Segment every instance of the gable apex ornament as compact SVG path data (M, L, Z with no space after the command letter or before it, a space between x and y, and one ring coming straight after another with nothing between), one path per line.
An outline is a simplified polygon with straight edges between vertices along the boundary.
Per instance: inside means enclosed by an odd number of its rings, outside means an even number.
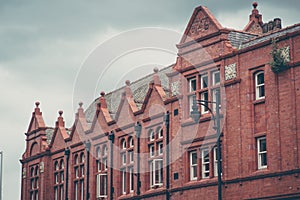
M200 19L201 18L196 18L194 22L191 27L190 32L193 36L193 34L198 34L199 32L203 32L209 29L210 21L208 17L206 16L204 17Z

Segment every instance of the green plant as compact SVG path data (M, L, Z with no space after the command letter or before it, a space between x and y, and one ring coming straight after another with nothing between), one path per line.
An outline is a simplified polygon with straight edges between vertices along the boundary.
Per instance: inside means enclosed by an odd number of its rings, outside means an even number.
M288 61L289 63L289 54L287 54L285 52L286 49L284 48L278 48L277 39L273 39L272 42L272 50L271 52L272 60L270 63L271 68L274 73L278 73L283 71L289 68ZM290 51L289 50L289 49L286 50ZM286 56L288 55L288 57Z

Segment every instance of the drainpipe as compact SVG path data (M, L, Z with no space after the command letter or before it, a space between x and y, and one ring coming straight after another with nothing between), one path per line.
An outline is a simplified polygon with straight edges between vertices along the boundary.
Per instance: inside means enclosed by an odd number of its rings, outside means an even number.
M113 145L115 136L113 131L112 130L108 136L109 141L110 139L110 200L113 200L114 189L113 184Z
M170 168L169 163L170 165L169 157L170 159L169 144L169 130L170 118L170 114L168 110L164 118L166 130L166 200L169 200L170 198L170 194L169 190L170 186Z
M90 160L89 162L90 158L90 149L91 145L90 141L87 141L85 145L86 145L87 156L87 160L86 175L86 182L87 180L86 187L86 200L89 200L89 176Z
M140 195L140 189L141 185L140 176L140 137L142 128L140 122L137 122L136 127L135 125L135 129L137 140L137 195Z
M66 163L66 176L65 174L66 179L66 183L65 196L65 200L68 200L68 184L69 180L68 182L69 176L69 160L70 150L68 147L66 150L65 148Z

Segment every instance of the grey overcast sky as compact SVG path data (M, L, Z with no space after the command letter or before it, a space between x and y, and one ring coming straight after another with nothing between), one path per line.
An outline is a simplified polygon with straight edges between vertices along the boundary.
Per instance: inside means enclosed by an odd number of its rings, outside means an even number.
M131 29L146 27L162 27L183 33L190 17L195 7L201 5L207 6L217 19L224 27L242 29L247 24L253 1L247 0L153 0L91 0L87 1L79 0L55 0L51 1L35 0L20 1L14 0L0 0L0 86L1 90L0 105L0 121L1 125L0 150L4 151L3 199L11 200L20 198L20 191L21 169L19 160L25 149L25 136L35 101L40 101L43 114L47 126L54 126L59 108L64 110L64 117L69 128L72 124L74 119L73 102L73 87L76 77L81 65L92 50L98 45L112 36ZM300 1L294 0L260 0L258 8L263 15L263 20L266 22L276 17L282 18L284 27L300 22L299 10L300 6ZM109 84L103 86L102 90L110 90ZM175 57L165 62L175 62ZM179 42L179 38L174 41L174 45ZM84 102L86 107L91 102ZM91 100L97 96L90 96Z

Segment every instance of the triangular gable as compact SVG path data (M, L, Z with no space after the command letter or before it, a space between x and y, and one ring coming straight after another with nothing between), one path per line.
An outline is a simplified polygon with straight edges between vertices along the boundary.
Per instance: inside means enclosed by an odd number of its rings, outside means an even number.
M223 28L219 22L216 19L210 12L207 8L203 6L196 7L191 18L186 28L183 36L180 42L180 44L181 44L204 37L213 33L217 32Z
M41 112L39 107L38 107L40 103L38 102L36 102L36 107L33 113L32 112L32 117L27 131L28 133L34 130L35 130L42 128L46 128L45 123L42 116L42 112Z
M69 136L66 132L63 127L56 127L52 137L51 142L49 146L53 152L54 151L60 149L65 148L65 138L66 140Z
M158 103L157 99L159 99L161 104L163 105L165 100L167 99L166 93L165 92L161 85L155 85L154 83L150 83L150 86L147 93L141 109L140 112L145 112L146 108L147 110L147 105L154 105ZM155 101L155 103L150 101ZM157 98L158 97L160 98Z
M128 124L133 122L135 121L134 116L134 114L137 110L135 103L128 97L127 98L125 92L122 96L121 101L118 108L115 119L116 122L118 122L118 125ZM132 106L131 103L134 103Z
M108 124L116 122L111 118L111 117L108 110L107 105L104 98L104 93L102 96L103 97L101 100L100 98L100 103L98 103L97 107L96 112L92 121L92 124L89 130L85 131L88 132L96 132L101 134L101 132L104 132L109 129L109 125Z

